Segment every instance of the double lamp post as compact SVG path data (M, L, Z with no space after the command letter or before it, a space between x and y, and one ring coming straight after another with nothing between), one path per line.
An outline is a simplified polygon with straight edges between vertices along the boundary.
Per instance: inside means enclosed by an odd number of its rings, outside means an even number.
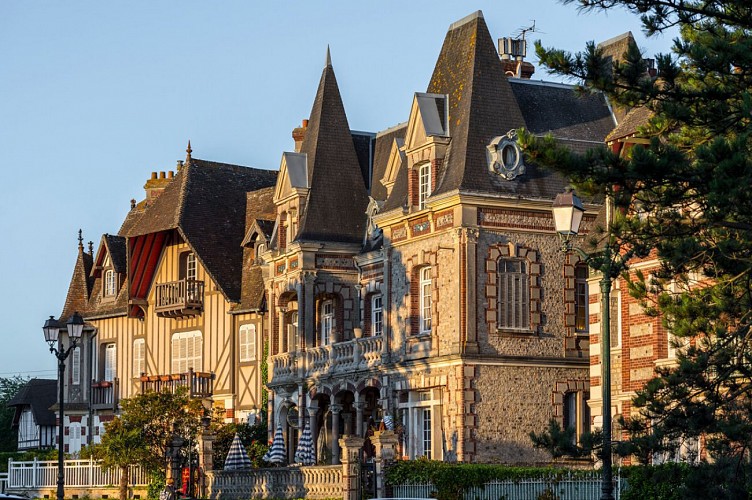
M555 228L562 240L562 251L567 252L575 251L588 266L601 274L600 286L601 292L601 327L600 334L602 410L602 432L603 436L602 453L602 467L601 500L613 500L612 463L611 369L610 326L610 294L613 280L627 269L627 263L634 253L630 250L622 252L620 247L613 242L609 228L607 227L605 241L589 254L572 245L572 239L578 235L581 222L585 211L580 200L571 190L557 195L552 208ZM610 199L606 199L606 208L608 211Z
M73 350L77 347L78 342L82 335L84 324L83 317L76 311L69 319L66 324L69 341L67 348L59 336L62 325L52 316L45 322L43 328L45 340L49 345L50 352L56 356L58 363L59 414L58 419L58 469L57 492L57 500L64 500L64 401L65 371L65 361Z

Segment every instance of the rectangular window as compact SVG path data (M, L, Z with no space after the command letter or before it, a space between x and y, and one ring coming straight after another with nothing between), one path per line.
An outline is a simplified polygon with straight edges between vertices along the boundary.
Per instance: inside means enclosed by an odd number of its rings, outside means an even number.
M419 306L420 320L420 328L419 330L421 334L430 333L432 326L432 292L431 267L425 267L420 270L420 280L419 284L420 302Z
M105 270L104 296L111 297L115 295L117 290L117 277L115 271L111 269Z
M187 373L191 368L196 371L202 371L202 339L201 332L197 331L183 332L174 334L172 338L172 373Z
M383 331L383 299L381 294L377 294L372 297L371 308L371 334L375 336L382 335Z
M103 379L110 382L114 381L117 375L116 370L116 344L110 343L105 345L105 359L103 375L104 375Z
M76 347L71 354L71 381L72 385L80 385L81 379L81 352L80 347Z
M320 345L328 345L334 328L334 305L332 300L325 300L321 306L321 340Z
M431 460L432 443L431 420L431 408L422 408L420 413L422 432L422 455Z
M529 330L530 320L529 279L525 262L518 260L500 259L497 264L497 291L498 295L497 314L498 328L514 330Z
M191 252L186 257L186 279L191 280L197 280L197 271L196 258L195 254Z
M588 309L589 299L588 285L587 281L588 277L588 268L584 265L577 265L575 268L575 332L588 332L589 313Z
M248 362L256 360L256 326L253 324L245 324L240 326L239 333L239 352L240 362Z
M133 345L133 377L138 377L146 371L145 366L145 339L135 339Z
M431 164L427 162L419 166L419 200L418 209L422 210L425 208L426 200L431 191Z

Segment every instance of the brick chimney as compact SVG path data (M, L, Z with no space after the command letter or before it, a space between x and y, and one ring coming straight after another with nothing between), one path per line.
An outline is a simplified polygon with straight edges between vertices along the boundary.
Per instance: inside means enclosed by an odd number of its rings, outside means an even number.
M159 172L152 172L150 177L144 186L146 197L146 202L148 206L161 194L174 177L174 171L165 172L164 170Z
M292 137L295 143L295 151L296 153L300 152L303 140L304 140L309 120L304 118L300 127L294 128L292 132Z

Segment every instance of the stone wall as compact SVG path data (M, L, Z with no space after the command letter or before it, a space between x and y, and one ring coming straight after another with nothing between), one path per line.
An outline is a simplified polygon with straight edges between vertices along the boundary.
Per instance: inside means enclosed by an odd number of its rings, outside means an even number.
M528 463L549 461L550 457L545 451L533 449L529 432L539 433L546 429L551 418L561 419L561 401L563 386L568 390L583 389L587 383L587 368L546 366L475 365L471 385L475 401L472 405L474 425L470 432L468 448L475 447L475 462L510 463Z

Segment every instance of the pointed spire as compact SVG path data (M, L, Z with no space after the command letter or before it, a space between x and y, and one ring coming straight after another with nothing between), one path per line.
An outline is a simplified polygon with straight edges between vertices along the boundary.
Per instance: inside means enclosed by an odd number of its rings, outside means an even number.
M79 229L78 232L78 248L80 252L83 252L84 247L83 244L82 229Z
M191 143L189 139L188 144L186 151L187 155L186 156L186 163L189 163L191 160L191 154L192 152Z
M93 256L93 241L90 240L88 243L88 251L89 255Z
M327 46L326 59L326 63L325 67L332 67L332 63L331 59L330 48L328 44Z

